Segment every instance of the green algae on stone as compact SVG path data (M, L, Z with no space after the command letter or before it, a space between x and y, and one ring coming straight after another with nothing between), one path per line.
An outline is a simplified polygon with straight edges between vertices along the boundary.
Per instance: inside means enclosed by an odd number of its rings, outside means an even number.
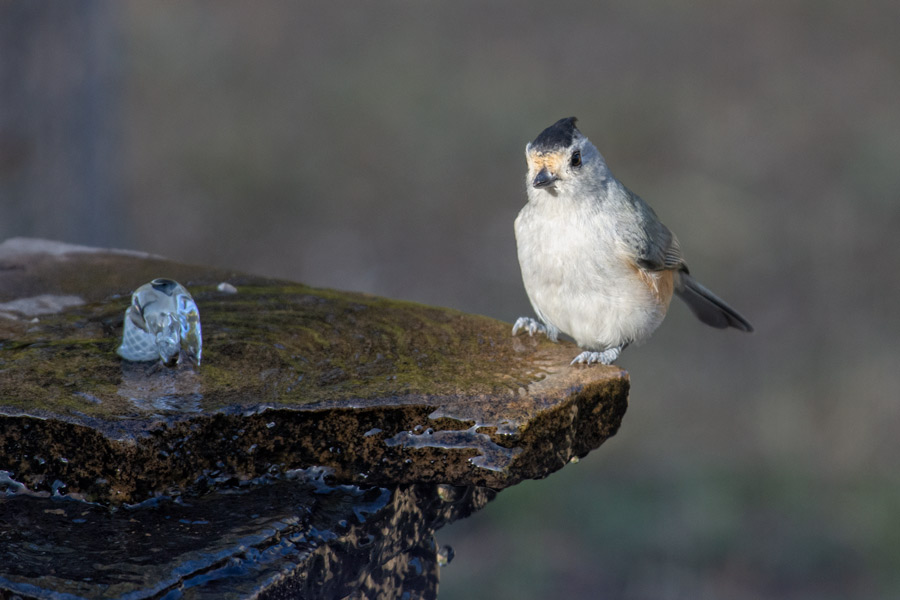
M460 393L493 395L512 392L542 378L542 370L514 350L507 324L450 310L357 294L318 290L294 284L241 286L238 294L224 294L205 287L191 290L200 307L205 336L204 363L196 372L201 410L216 410L237 404L296 406L331 400L359 400L406 395L446 396ZM19 339L0 342L0 406L24 410L75 411L92 417L115 418L127 416L128 390L122 390L123 372L130 366L115 354L127 302L118 299L69 309L62 313L43 317ZM83 394L101 400L84 402ZM140 393L139 386L132 386L129 391Z

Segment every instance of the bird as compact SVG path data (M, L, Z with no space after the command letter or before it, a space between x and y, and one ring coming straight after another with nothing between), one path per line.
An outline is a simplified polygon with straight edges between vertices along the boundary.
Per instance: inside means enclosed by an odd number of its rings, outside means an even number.
M598 149L576 128L576 117L567 117L544 129L526 148L527 173L526 178L527 201L515 220L517 251L525 290L538 319L520 316L513 325L513 337L523 330L532 336L540 332L555 342L561 332L572 337L582 351L570 364L612 364L627 346L645 341L663 321L673 295L678 295L701 322L716 328L733 328L750 333L754 329L744 317L690 275L677 238L660 220L649 204L614 177Z

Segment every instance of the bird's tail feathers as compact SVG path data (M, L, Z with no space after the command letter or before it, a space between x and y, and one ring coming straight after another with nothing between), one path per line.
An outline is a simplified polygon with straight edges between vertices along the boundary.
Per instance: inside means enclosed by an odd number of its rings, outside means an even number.
M680 284L676 288L676 292L679 296L688 306L698 319L704 323L713 327L723 329L729 327L733 327L742 331L749 332L753 331L752 325L736 311L705 287L685 272L680 272Z

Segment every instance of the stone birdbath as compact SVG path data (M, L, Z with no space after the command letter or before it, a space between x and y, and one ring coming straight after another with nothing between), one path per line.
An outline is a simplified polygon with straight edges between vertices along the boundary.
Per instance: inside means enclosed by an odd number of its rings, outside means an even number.
M218 269L180 264L144 253L91 248L16 237L0 244L0 598L400 598L436 598L440 566L450 558L434 541L435 530L484 506L498 491L527 479L543 478L594 449L617 431L627 406L628 375L617 367L570 367L573 345L524 336L512 338L509 324L476 315L356 293L339 292ZM127 362L116 354L132 290L160 276L176 280L188 288L199 308L204 339L201 366Z

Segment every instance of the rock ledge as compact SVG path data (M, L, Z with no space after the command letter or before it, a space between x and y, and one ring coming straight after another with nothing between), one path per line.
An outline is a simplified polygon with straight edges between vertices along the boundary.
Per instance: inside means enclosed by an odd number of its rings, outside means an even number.
M431 483L502 488L528 478L541 478L594 449L617 431L627 405L628 375L617 367L569 367L575 347L526 336L510 337L510 324L455 311L353 293L337 292L226 271L180 264L140 253L92 250L50 243L46 252L36 240L0 243L0 467L9 488L37 495L63 494L99 503L135 504L157 496L206 491L313 466L329 468L335 482L372 485ZM152 365L124 362L115 354L131 290L155 277L175 278L191 291L200 309L204 336L203 363L199 369L160 369ZM216 290L221 281L237 287L237 294Z

